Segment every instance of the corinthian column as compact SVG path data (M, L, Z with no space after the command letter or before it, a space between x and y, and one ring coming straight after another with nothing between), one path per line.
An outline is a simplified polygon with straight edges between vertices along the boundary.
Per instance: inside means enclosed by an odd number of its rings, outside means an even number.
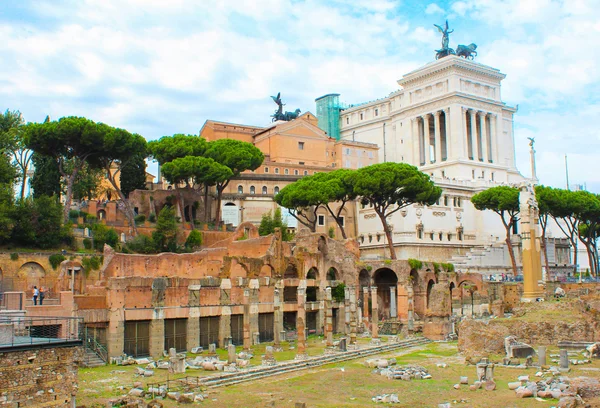
M477 133L476 120L476 112L473 110L469 110L470 117L471 143L473 154L473 160L478 162L479 158L479 142Z
M429 118L429 114L427 114L423 116L424 133L424 143L425 161L425 165L427 165L431 163L430 145L430 133Z
M451 131L450 122L450 107L448 107L448 108L444 110L445 136L445 147L446 161L450 159L450 145L451 147L450 136Z
M440 121L440 117L441 111L435 111L434 114L434 127L435 149L435 162L439 164L442 160L441 137Z
M487 128L486 121L487 113L485 112L480 112L480 121L481 137L483 162L486 163L490 162L489 161L488 154L488 145Z
M491 160L494 164L498 161L497 132L497 114L491 114L490 119L490 128L491 132L490 137L490 154Z

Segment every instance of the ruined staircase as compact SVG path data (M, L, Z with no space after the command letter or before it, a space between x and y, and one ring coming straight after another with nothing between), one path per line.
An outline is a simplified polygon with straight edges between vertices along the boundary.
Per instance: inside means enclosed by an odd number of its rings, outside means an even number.
M430 343L432 341L423 337L419 337L395 342L390 342L377 346L371 346L356 350L349 350L345 352L335 352L328 354L308 358L304 360L295 360L278 363L276 366L268 367L262 366L248 369L244 371L230 372L204 377L187 377L181 380L185 386L194 387L213 388L232 385L240 383L288 373L329 364L336 363L405 348L414 347Z
M504 242L494 242L493 244L485 246L475 247L464 255L456 255L452 257L450 262L454 264L455 270L466 271L468 270L475 271L479 269L482 271L503 271L509 269L511 264L510 258Z
M97 353L90 349L86 347L84 352L84 359L83 364L86 368L90 368L102 366L106 365L106 363Z

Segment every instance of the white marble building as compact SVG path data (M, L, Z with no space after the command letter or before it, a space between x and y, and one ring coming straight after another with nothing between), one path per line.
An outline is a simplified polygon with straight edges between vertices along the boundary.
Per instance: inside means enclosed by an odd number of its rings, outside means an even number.
M504 244L505 230L497 215L489 211L477 211L470 202L472 195L492 186L519 183L524 179L515 166L513 119L516 109L503 103L501 97L501 81L506 77L499 70L479 63L454 56L450 56L435 61L405 75L398 83L402 87L385 98L344 109L340 114L341 138L379 144L380 162L406 162L431 175L436 184L443 189L442 197L436 205L426 207L414 205L392 215L390 221L393 226L393 238L398 259L412 258L445 262L451 260L468 270L471 258L478 254L476 269L481 269L481 264L486 265L490 272L506 270L511 264ZM385 234L378 218L372 209L358 206L359 241L365 258L388 254ZM361 151L345 149L343 155L360 155Z

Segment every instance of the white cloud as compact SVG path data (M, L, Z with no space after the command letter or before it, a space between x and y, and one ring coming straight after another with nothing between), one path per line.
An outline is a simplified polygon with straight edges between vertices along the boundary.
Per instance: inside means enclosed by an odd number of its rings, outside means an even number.
M425 13L429 15L434 14L444 14L444 10L439 6L435 3L431 3L426 7L425 12Z

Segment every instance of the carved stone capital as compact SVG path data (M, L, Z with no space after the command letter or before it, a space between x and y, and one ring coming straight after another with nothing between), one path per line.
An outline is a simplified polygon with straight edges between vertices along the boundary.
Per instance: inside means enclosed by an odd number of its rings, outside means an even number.
M441 110L437 110L439 111L436 111L433 113L434 117L439 118L439 115L440 117L442 111Z

